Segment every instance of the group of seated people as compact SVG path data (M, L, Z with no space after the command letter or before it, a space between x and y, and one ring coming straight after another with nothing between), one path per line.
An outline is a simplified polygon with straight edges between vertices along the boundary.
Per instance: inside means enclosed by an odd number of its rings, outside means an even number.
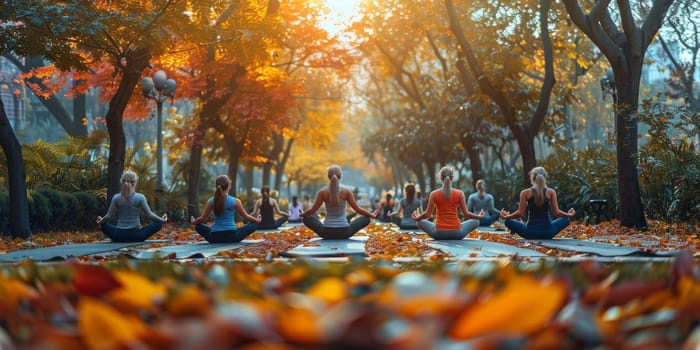
M454 168L447 166L440 169L439 176L443 186L430 193L425 211L421 199L416 197L416 185L408 184L404 189L405 197L399 202L396 218L401 229L420 229L436 240L459 240L480 226L490 226L500 218L511 232L527 239L547 239L553 237L568 225L575 212L573 208L566 213L558 208L556 190L546 187L545 170L541 167L533 168L530 173L532 186L521 191L518 209L513 213L495 209L493 197L485 192L485 181L477 181L478 192L470 195L467 202L464 192L452 187ZM351 191L340 186L343 171L339 165L333 165L328 168L329 185L319 191L314 202L306 210L294 196L287 212L281 211L278 201L270 197L270 187L264 186L261 191L261 198L257 199L251 213L247 211L240 200L229 194L231 181L227 175L217 176L215 193L206 203L203 213L197 218L191 216L190 221L200 235L210 243L224 243L239 242L258 229L276 229L286 222L300 222L324 239L347 239L368 225L372 218L391 216L392 210L378 206L371 212L359 206ZM105 235L116 242L143 241L158 231L167 220L167 215L159 216L152 212L143 194L135 192L137 177L134 172L125 172L121 179L121 192L113 197L105 217L98 216L97 221ZM142 209L153 223L141 228L139 217ZM316 213L323 205L327 211L322 222ZM248 223L238 227L235 220L236 213ZM213 211L214 216L213 225L205 224ZM348 205L354 211L354 215L346 215ZM519 219L528 213L527 224ZM551 221L550 212L559 218ZM113 218L117 219L116 225L108 223ZM467 220L461 222L460 213Z

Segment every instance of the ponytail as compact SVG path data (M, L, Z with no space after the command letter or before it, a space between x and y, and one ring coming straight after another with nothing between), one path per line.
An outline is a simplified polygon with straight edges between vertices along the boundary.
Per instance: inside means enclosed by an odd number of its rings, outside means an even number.
M453 170L450 166L446 166L440 169L440 178L443 183L442 190L444 195L446 199L450 198L452 192L452 188L451 183L453 174Z
M263 186L261 189L261 195L262 199L261 202L264 203L268 203L269 205L270 191L270 187L268 186Z
M332 207L336 207L340 205L340 180L342 177L342 169L337 165L331 165L328 169L329 186L328 187L330 196L328 202Z
M121 197L122 203L126 203L128 199L135 191L135 184L137 177L135 173L131 171L127 171L122 174L121 179Z
M340 179L334 174L333 174L330 179L329 186L329 191L330 195L329 202L333 208L339 206L340 200Z
M216 215L221 215L224 211L224 206L226 198L227 197L231 181L227 175L221 175L216 178L216 190L214 195L214 199L213 210Z
M532 183L534 187L535 204L540 207L544 202L544 191L546 187L546 182L545 178L546 172L543 167L536 167L531 170L530 174Z

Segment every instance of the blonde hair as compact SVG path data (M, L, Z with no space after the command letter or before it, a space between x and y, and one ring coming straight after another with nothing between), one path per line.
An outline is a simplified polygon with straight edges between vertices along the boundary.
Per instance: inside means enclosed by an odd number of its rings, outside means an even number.
M439 175L441 180L443 184L442 188L445 198L449 198L451 194L452 189L451 183L454 171L451 166L445 166L439 170Z
M531 182L534 187L535 204L540 207L544 202L544 196L543 192L546 185L546 181L545 176L547 175L546 170L542 167L534 167L530 172L530 176Z
M127 171L122 174L121 179L121 198L122 202L126 202L130 196L135 193L135 185L138 178L136 174L132 171Z
M336 165L331 165L328 169L329 187L328 185L330 197L328 201L330 205L334 207L339 206L340 200L340 181L342 177L342 170L340 166Z
M214 201L213 210L216 215L220 215L224 212L224 208L225 200L228 194L229 189L231 182L230 178L226 175L218 175L215 181L216 189L214 197Z
M485 181L482 179L477 180L477 181L475 186L478 192L482 195L485 193Z

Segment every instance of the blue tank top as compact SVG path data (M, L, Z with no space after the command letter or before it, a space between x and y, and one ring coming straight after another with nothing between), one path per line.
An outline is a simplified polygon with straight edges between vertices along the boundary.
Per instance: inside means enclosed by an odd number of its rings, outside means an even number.
M220 216L215 214L214 219L214 223L211 228L212 233L213 232L229 230L235 230L237 227L235 221L235 197L228 195L227 196L224 203L224 209ZM213 197L209 199L209 204L213 207L214 203L214 199Z

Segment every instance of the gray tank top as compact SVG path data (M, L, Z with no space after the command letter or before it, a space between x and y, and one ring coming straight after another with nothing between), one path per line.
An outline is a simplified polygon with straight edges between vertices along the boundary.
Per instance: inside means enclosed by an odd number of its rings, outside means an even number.
M326 202L326 217L324 221L324 227L348 227L349 225L348 221L346 217L346 207L347 201L341 198L338 207L330 207Z

